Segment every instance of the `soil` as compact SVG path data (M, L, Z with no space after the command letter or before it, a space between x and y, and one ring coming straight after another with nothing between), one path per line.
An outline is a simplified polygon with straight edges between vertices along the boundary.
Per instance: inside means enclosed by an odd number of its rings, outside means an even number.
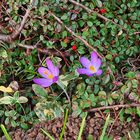
M27 131L25 132L24 130L18 129L16 131L8 133L11 135L12 139L13 140L49 140L49 138L41 131L41 127L42 128L52 136L53 136L55 140L59 140L59 138L63 125L63 118L56 118L56 119L46 122L42 122L38 124L37 124ZM123 137L125 137L126 140L128 139L129 140L129 136L128 133L134 130L138 129L138 122L140 122L140 118L139 118L135 116L135 117L132 118L131 122L125 122L127 121L121 122L118 117L118 119L114 119L115 121L115 123L112 122L114 121L110 121L110 123L106 131L106 135L113 136L111 137L115 140L119 140ZM81 140L87 140L88 136L91 135L95 139L93 140L97 140L99 139L102 132L105 121L105 118L100 116L100 114L97 118L97 114L96 116L88 116L86 120L86 124L83 132ZM76 140L77 136L78 136L80 127L82 120L81 118L74 117L70 116L68 120L63 140ZM3 136L0 140L6 140L4 136Z

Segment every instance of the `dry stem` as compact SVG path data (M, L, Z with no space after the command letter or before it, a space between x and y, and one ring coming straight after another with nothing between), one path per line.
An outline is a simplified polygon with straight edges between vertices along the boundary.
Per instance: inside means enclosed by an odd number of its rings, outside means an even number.
M86 46L92 50L97 53L97 55L101 58L103 58L103 56L96 51L89 43L80 36L78 35L74 32L68 27L65 25L64 24L61 19L56 16L55 14L50 11L49 10L50 15L52 15L60 24L64 25L64 26L69 33L77 38L83 42Z
M69 0L69 2L73 3L73 4L78 6L84 9L89 13L94 13L100 18L106 21L106 22L109 21L112 23L116 25L122 29L126 31L127 31L124 27L118 24L112 20L109 19L99 13L95 11L90 9L82 4L77 2L73 0Z
M31 10L30 5L29 7L26 11L25 15L24 15L22 20L19 26L20 27L16 29L12 34L8 35L0 34L0 40L6 42L10 42L16 38L21 32L26 22L28 17L29 17L30 11Z
M37 49L37 51L43 54L49 55L53 55L52 54L56 56L60 56L63 58L65 57L63 56L68 57L71 55L67 52L62 52L58 51L60 52L54 50L46 49L39 48L39 46L37 45L30 45L22 44L18 44L18 46L23 48L33 50L33 49Z
M99 107L86 110L84 111L91 112L95 112L100 110L113 109L125 108L134 107L140 107L140 104L133 103L131 104L117 105L107 106Z

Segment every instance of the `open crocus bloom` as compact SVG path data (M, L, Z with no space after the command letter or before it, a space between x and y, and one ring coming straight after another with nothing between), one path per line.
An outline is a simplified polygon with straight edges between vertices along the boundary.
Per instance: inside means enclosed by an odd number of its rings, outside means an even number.
M39 73L43 78L34 78L33 81L37 84L43 87L48 87L52 85L52 84L57 82L58 80L59 75L59 71L58 67L54 66L54 65L51 60L50 61L47 57L46 62L48 69L44 67L39 67L38 71Z
M86 74L87 76L91 76L95 74L98 76L102 74L102 70L100 69L99 69L101 65L101 61L102 62L100 58L99 59L96 53L96 52L93 51L91 55L91 61L85 57L81 57L80 60L81 64L86 68L80 68L77 70L79 74Z

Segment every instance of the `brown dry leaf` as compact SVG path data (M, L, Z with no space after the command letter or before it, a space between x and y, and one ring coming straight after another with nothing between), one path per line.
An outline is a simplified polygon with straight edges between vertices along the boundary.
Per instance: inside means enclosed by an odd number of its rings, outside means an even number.
M70 40L69 39L67 36L64 40L65 43L68 44Z

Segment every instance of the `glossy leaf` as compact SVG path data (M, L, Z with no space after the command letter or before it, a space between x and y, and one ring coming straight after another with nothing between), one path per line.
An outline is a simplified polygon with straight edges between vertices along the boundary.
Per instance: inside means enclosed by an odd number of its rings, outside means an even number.
M38 97L47 98L48 97L48 93L47 90L46 90L42 87L36 84L34 84L33 83L32 88L34 92Z

